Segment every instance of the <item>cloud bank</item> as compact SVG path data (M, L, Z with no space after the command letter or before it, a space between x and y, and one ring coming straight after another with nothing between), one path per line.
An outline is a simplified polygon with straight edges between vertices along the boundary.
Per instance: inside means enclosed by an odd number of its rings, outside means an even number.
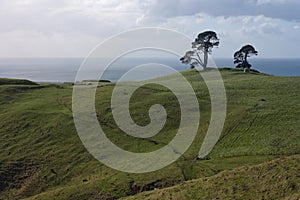
M251 43L261 50L261 55L265 57L300 57L298 37L300 33L300 1L296 0L229 0L225 1L215 0L206 1L202 0L127 0L120 1L114 0L88 0L84 1L72 0L1 0L0 5L0 57L58 57L69 57L86 56L95 45L114 34L134 28L156 26L174 29L193 37L203 30L216 30L221 38L221 46L213 53L219 57L228 57L244 43ZM284 45L285 51L281 52Z

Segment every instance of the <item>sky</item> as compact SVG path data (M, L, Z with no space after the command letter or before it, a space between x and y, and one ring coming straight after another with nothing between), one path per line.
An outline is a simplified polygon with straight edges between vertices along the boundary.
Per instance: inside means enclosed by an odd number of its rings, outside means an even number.
M220 39L220 46L212 52L214 57L232 57L233 53L245 44L252 44L259 52L259 57L282 58L300 58L300 0L294 0L165 0L46 0L0 0L0 57L85 57L98 44L108 38L121 32L144 27L161 27L176 30L194 38L202 31L211 30L216 31Z

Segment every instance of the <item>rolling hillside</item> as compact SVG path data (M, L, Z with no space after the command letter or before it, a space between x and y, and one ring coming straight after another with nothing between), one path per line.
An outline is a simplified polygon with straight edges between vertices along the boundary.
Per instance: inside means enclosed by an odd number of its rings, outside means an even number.
M201 112L201 118L197 136L188 151L174 163L158 171L142 174L133 174L116 171L105 166L91 156L80 141L75 128L72 113L72 84L35 84L31 82L15 82L8 79L0 79L0 118L0 199L116 199L120 198L141 199L145 198L154 199L182 199L198 198L211 199L250 199L277 198L297 199L300 192L299 188L300 120L300 77L276 77L258 73L245 74L236 70L222 69L221 73L224 80L227 96L227 115L224 129L220 140L205 160L195 160L209 124L210 114L210 101L206 85L195 71L186 71L182 73L191 84L198 98ZM137 90L131 99L130 109L133 120L141 126L149 123L148 108L155 103L163 104L168 114L168 119L162 131L154 137L147 139L139 139L124 134L114 122L111 111L110 98L115 83L100 83L96 96L96 109L99 122L110 140L121 148L134 152L148 152L162 147L171 140L176 133L180 119L180 112L176 98L167 88L152 84L145 85ZM172 80L173 75L162 78Z

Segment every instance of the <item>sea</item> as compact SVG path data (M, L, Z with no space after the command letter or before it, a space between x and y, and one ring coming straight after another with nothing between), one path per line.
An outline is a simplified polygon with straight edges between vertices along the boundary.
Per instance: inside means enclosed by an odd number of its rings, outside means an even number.
M13 78L26 79L37 82L57 83L68 82L74 82L76 79L76 75L85 58L0 58L0 78ZM181 71L189 69L189 66L180 63L178 58L170 57L157 57L139 58L133 57L131 58L127 58L115 60L108 66L103 66L101 61L98 60L98 68L94 68L95 72L90 73L94 73L97 71L106 69L103 74L103 76L98 79L107 80L114 82L118 81L120 77L134 67L140 65L151 63L157 63L172 67L177 71ZM252 64L252 68L264 73L276 76L300 76L300 58L250 58L249 61ZM132 80L142 80L166 75L165 72L151 70L153 71L141 74L137 74ZM233 68L234 66L232 58L214 58L213 60L216 66L220 68L228 67Z

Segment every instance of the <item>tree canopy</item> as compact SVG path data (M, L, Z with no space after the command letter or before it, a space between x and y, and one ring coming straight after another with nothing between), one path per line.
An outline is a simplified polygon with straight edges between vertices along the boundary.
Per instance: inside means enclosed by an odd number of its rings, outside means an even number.
M208 53L209 55L212 51L213 47L217 47L219 44L219 39L214 31L204 31L206 32L199 33L197 37L192 43L192 50L186 52L184 56L180 58L180 61L184 64L190 64L192 69L198 67L198 66L202 67L204 71L207 69L208 57Z
M254 55L258 55L258 53L253 46L248 44L248 45L243 46L242 48L234 53L234 64L238 64L236 66L236 68L243 68L245 72L249 72L251 67L251 65L248 61L247 58L252 56Z

